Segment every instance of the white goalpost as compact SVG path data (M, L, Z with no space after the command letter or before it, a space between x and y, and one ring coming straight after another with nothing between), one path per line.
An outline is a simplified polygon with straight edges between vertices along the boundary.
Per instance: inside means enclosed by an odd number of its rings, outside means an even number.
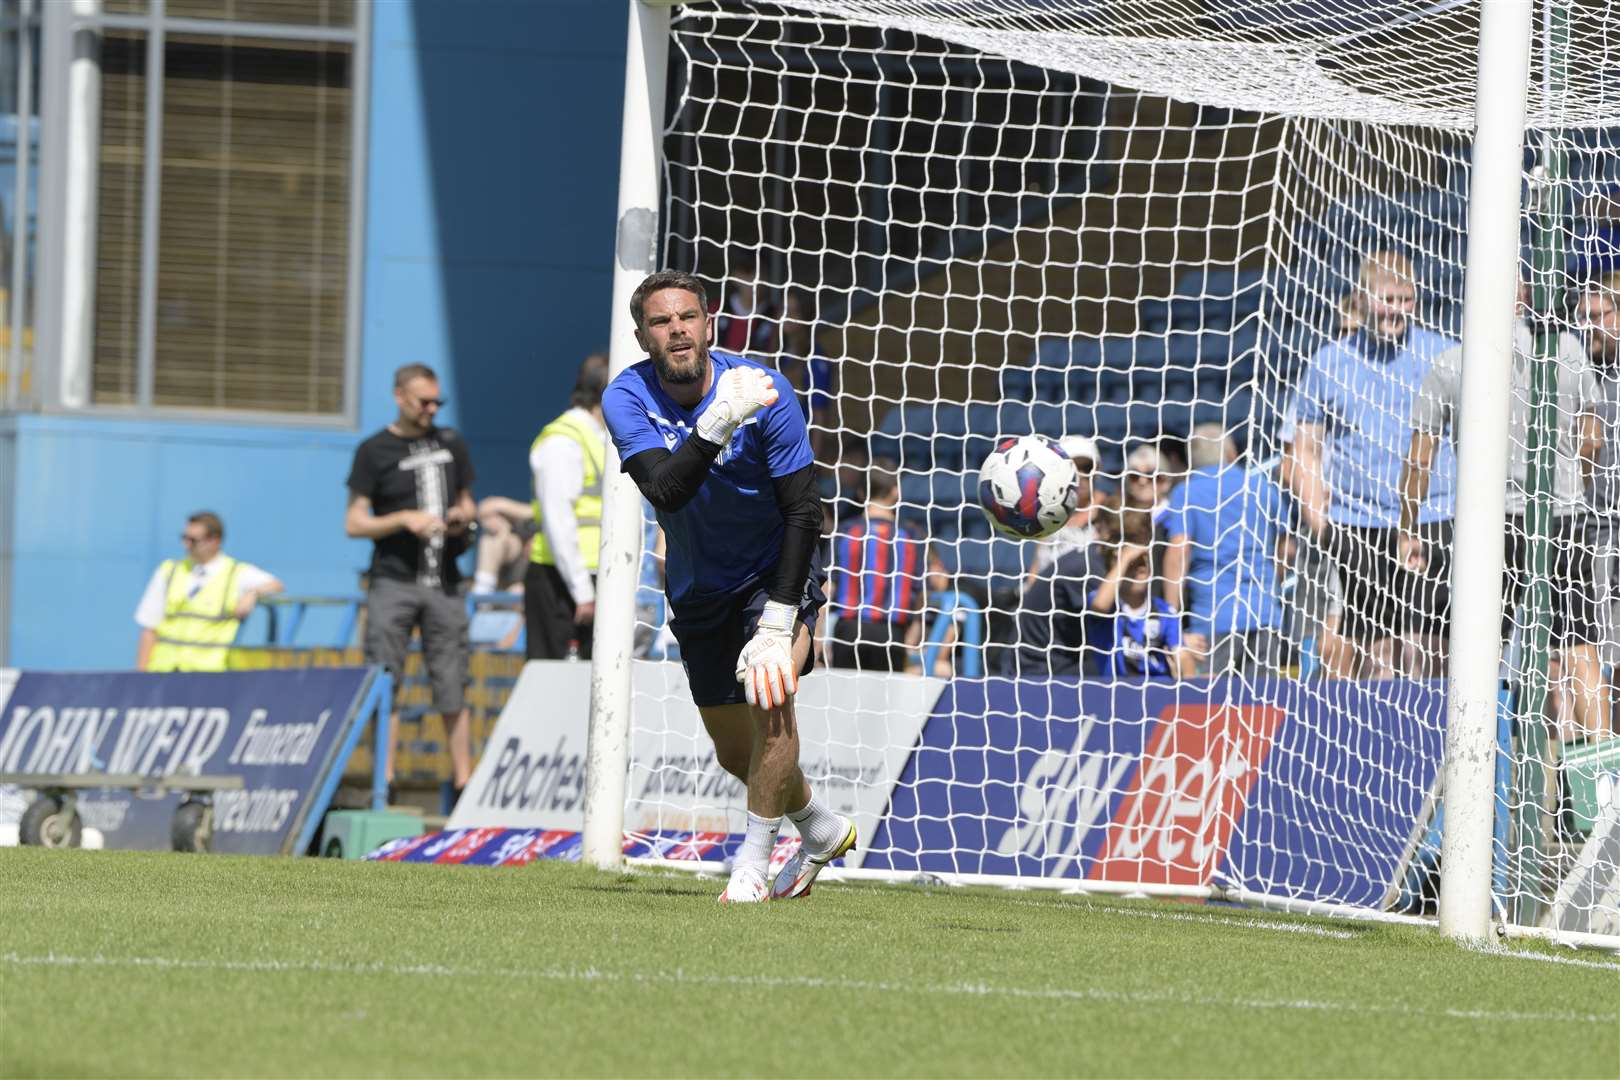
M1435 924L1449 936L1532 935L1620 949L1620 741L1610 699L1620 647L1620 193L1620 25L1598 0L1392 0L1382 3L1167 0L630 0L611 357L614 373L638 361L627 298L651 269L690 270L707 284L723 347L780 369L801 391L826 512L820 663L797 699L806 776L862 833L837 876L1216 899L1284 910ZM659 590L658 536L635 486L612 465L605 483L583 853L591 863L720 868L741 829L742 787L718 768L691 703ZM979 504L978 465L1004 437L1045 436L1085 472L1083 507L1053 539L1020 542L993 530ZM1105 583L1130 548L1151 568L1141 592ZM875 621L894 650L865 645Z

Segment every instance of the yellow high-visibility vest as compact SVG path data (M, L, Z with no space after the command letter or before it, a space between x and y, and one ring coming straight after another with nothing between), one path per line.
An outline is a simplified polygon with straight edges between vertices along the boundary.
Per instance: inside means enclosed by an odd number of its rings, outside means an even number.
M234 613L236 580L240 564L227 556L218 555L224 566L209 576L195 595L189 594L193 565L190 560L166 560L160 570L167 578L164 618L156 629L157 643L150 654L147 670L154 672L217 672L227 670L231 645L234 641L240 624Z
M544 427L531 446L531 454L543 439L555 435L562 435L577 442L583 451L584 471L582 491L574 503L579 548L588 569L595 571L598 567L601 525L603 476L605 465L605 444L601 432L571 409ZM555 555L544 531L543 515L537 493L531 504L537 528L531 543L530 562L556 566Z

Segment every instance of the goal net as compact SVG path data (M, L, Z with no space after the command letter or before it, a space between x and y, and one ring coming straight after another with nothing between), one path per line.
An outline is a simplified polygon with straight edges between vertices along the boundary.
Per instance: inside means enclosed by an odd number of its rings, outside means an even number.
M779 367L801 389L827 510L821 673L802 684L801 727L807 776L862 823L861 871L1243 899L1323 909L1432 914L1439 844L1458 385L1478 12L1477 4L1036 0L731 0L682 6L672 18L660 261L708 281L722 347ZM1614 608L1620 162L1612 14L1605 3L1542 9L1532 56L1513 408L1494 895L1503 922L1619 934L1615 910L1617 757L1608 697L1616 655ZM649 552L634 696L628 825L642 855L721 858L742 823L741 787L720 775L697 722L657 600L657 558ZM1044 435L1077 465L1082 507L1054 538L1024 542L994 533L978 503L977 467L1000 439Z

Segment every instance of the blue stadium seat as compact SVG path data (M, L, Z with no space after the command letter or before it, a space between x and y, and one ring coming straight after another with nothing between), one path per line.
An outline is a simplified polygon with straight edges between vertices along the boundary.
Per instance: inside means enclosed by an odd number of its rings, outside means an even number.
M998 436L1014 436L1028 434L1033 430L1030 406L1025 403L1027 397L1024 401L1016 400L1004 402L998 409L994 432Z
M896 403L885 412L868 438L868 447L871 457L875 459L880 458L898 462L900 455L900 436L904 429L904 407Z
M931 473L908 470L902 470L898 473L899 485L899 493L903 511L909 510L914 512L920 509L925 515L933 499Z
M1105 367L1117 370L1127 370L1135 366L1137 355L1135 336L1109 335L1101 340L1102 360Z
M1233 390L1224 403L1223 408L1223 418L1229 427L1236 427L1250 422L1254 411L1255 401L1252 390L1246 388Z
M940 402L931 406L935 435L952 436L964 436L968 430L967 406L961 403L949 402Z
M1199 336L1196 332L1182 331L1173 331L1166 337L1166 365L1171 368L1192 368L1197 365L1199 357Z
M1132 403L1137 404L1157 404L1163 396L1163 372L1137 372L1132 381Z
M1006 399L1025 401L1032 399L1034 389L1034 371L1032 367L1009 364L1004 364L1000 370L999 381L1001 396Z
M1156 407L1157 419L1157 434L1185 437L1191 429L1194 406L1185 402L1164 402Z
M931 480L932 502L934 509L933 517L951 516L959 508L965 504L975 502L977 495L977 465L970 469L955 471L941 470L934 473Z
M1115 403L1129 403L1131 390L1131 374L1127 371L1111 371L1100 374L1096 404Z
M967 469L976 470L983 461L995 447L997 440L992 431L982 435L976 433L969 436L964 442L963 467Z
M1161 411L1161 403L1133 403L1128 407L1124 435L1126 439L1133 441L1154 440L1160 435Z
M1121 402L1106 402L1094 406L1095 426L1095 435L1100 439L1117 441L1123 438L1129 427L1128 420L1129 404Z
M991 579L990 588L992 593L1019 589L1028 568L1029 551L1027 542L997 536L990 541L989 554Z
M1199 342L1200 359L1203 365L1212 365L1224 368L1230 367L1235 359L1253 352L1259 345L1259 319L1249 319L1230 332L1211 332L1201 335Z
M1054 401L1061 400L1067 395L1069 374L1066 370L1042 367L1035 370L1034 381L1034 397L1040 401Z
M1071 402L1064 409L1061 429L1058 433L1060 437L1069 435L1088 436L1095 435L1096 421L1096 409L1091 403Z
M1136 335L1131 339L1133 347L1131 365L1132 370L1163 368L1167 362L1167 343L1164 337L1151 335Z
M1187 395L1183 400L1208 401L1219 401L1224 399L1229 386L1228 369L1212 366L1208 366L1197 370L1191 394Z
M1073 339L1066 337L1045 337L1038 341L1035 354L1035 367L1066 369L1070 364L1073 351Z
M1094 370L1103 366L1103 347L1101 338L1089 335L1078 335L1070 340L1069 364L1071 369L1077 368Z
M1072 402L1094 402L1100 394L1101 372L1089 369L1072 369L1068 374L1065 386L1065 396Z
M1169 328L1170 306L1168 299L1153 297L1142 299L1138 305L1138 328L1140 333L1162 334Z
M1066 406L1062 402L1061 394L1051 400L1038 402L1031 406L1030 417L1032 431L1053 438L1060 436L1063 430Z
M1183 369L1168 369L1164 374L1161 396L1161 400L1191 400L1195 392L1195 371Z
M981 402L969 405L967 410L966 425L970 437L994 439L997 435L997 426L999 415L999 405Z

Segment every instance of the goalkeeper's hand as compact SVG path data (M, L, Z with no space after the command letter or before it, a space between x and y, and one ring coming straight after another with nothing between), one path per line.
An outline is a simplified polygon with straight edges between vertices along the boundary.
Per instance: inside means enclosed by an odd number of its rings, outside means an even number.
M779 709L796 693L798 673L793 657L792 640L797 614L795 606L767 600L754 637L743 648L737 661L736 678L743 686L748 705L764 709Z
M750 366L740 366L728 369L720 375L714 398L698 419L695 429L698 435L723 447L727 445L737 428L748 418L777 401L779 393L771 376L762 369Z

